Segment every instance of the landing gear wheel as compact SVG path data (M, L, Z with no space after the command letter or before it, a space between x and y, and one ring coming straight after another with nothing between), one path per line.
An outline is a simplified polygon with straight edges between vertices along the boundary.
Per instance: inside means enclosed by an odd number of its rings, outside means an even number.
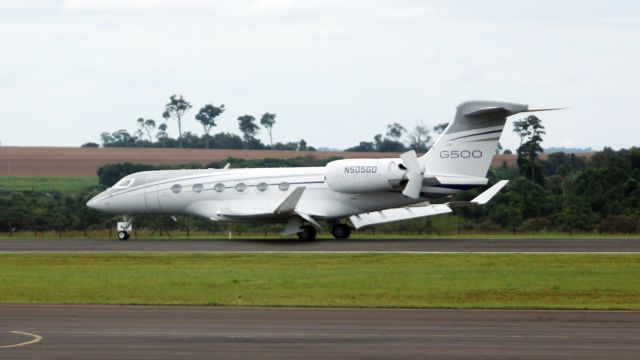
M301 231L297 234L300 240L313 240L317 237L316 236L317 233L315 228L311 226L307 225L301 227Z
M119 240L124 241L129 239L129 233L125 231L119 231L117 235Z
M344 239L349 238L349 237L351 233L351 229L348 225L344 224L335 224L332 228L332 233L335 238L340 239Z

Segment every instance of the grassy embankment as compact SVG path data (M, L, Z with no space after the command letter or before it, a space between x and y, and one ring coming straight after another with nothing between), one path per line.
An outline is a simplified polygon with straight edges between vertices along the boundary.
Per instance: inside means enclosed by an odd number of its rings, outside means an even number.
M144 304L170 304L272 306L486 308L640 309L640 254L617 255L469 254L171 254L1 254L0 259L0 303Z
M49 191L76 192L91 188L98 186L98 178L94 176L92 177L85 177L81 176L75 177L63 177L41 176L0 176L0 189L6 191Z

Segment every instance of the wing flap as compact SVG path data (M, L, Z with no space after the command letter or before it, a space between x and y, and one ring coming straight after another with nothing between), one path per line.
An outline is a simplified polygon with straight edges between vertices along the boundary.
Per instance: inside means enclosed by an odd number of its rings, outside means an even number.
M373 212L360 214L351 216L350 219L356 229L371 225L396 221L405 220L436 215L448 213L452 211L450 207L445 204L438 204L420 207L410 207L389 209Z

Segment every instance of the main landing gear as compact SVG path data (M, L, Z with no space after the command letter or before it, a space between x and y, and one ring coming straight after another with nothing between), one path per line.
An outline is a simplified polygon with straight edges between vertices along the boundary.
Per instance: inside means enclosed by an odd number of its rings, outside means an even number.
M316 238L317 233L316 229L312 226L308 225L305 225L300 227L301 231L297 233L297 235L300 240L304 240L308 241L313 240Z
M339 223L332 224L331 232L334 237L338 239L347 239L351 234L351 229L348 225ZM300 227L300 232L297 233L298 239L308 241L315 239L317 234L316 228L310 225L305 225Z
M344 224L339 223L332 225L332 229L331 231L333 236L338 239L344 239L349 238L349 237L351 233L351 229L348 225Z

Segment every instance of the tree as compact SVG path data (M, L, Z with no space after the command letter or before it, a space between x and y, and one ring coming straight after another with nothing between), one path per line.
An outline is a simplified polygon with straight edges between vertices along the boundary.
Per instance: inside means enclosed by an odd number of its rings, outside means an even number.
M260 121L260 124L267 129L269 135L270 141L270 146L273 147L272 132L272 128L275 123L276 114L270 113L266 112L268 113L263 114Z
M223 103L218 107L211 104L207 104L199 110L198 114L195 117L202 125L204 129L205 145L206 148L209 148L209 134L212 128L216 126L215 119L222 114L225 110Z
M298 145L298 151L307 151L307 142L303 139L301 139Z
M185 100L182 95L178 96L174 94L170 98L170 102L165 105L165 110L162 115L165 120L171 119L175 120L178 124L179 138L179 147L182 148L182 131L181 122L182 118L186 112L192 107L191 103Z
M239 128L243 134L243 138L246 143L251 142L255 137L259 130L259 126L255 124L255 117L248 115L244 115L239 117L238 116Z
M136 146L137 137L131 135L128 131L124 129L120 129L112 133L107 132L103 132L101 135L102 142L104 147L132 147Z
M406 131L406 130L401 124L397 123L392 123L394 124L387 125L387 137L391 138L396 141L399 141L402 136Z
M224 149L242 149L244 146L242 139L238 135L229 133L218 133L213 136L213 143L215 148Z
M531 115L526 118L514 122L514 130L520 138L520 145L517 150L518 158L517 163L522 175L527 177L533 182L544 185L544 178L541 166L536 162L538 155L544 151L541 146L542 136L545 132L541 121L536 115Z
M152 143L153 141L152 137L151 132L155 129L156 125L155 121L152 119L146 119L146 120L141 117L137 119L138 129L139 134L142 135L143 130L149 138L149 142Z
M441 123L433 127L433 129L434 133L439 135L439 134L443 133L445 129L446 129L449 124L450 123Z
M410 145L409 147L417 152L421 152L423 153L428 151L432 138L429 130L422 122L417 124L409 135Z
M167 128L167 124L165 123L161 123L158 128L158 132L156 134L156 138L160 141L162 142L162 146L165 147L166 147L166 140L168 136L167 131L166 133Z
M375 151L375 144L372 142L360 141L359 145L349 148L345 149L345 151L360 152L371 152Z

